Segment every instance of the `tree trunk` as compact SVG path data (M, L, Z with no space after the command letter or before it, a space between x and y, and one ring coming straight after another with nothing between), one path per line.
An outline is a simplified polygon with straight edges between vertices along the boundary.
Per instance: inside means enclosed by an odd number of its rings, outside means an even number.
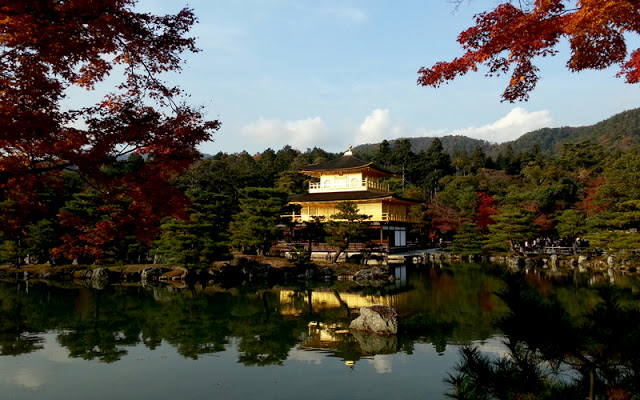
M338 251L337 251L335 256L334 257L331 261L331 263L337 263L337 261L339 257L342 253L342 249L338 249Z
M308 252L306 256L306 261L309 262L311 261L312 249L312 239L310 239L308 243Z

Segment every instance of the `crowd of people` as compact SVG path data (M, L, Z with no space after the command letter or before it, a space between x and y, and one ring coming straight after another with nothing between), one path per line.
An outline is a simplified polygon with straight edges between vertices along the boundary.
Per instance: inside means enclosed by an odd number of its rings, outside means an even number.
M524 252L548 252L546 250L553 248L573 248L574 242L577 249L589 247L589 240L582 238L575 238L575 239L567 237L564 238L552 239L548 237L540 237L530 241L524 241Z

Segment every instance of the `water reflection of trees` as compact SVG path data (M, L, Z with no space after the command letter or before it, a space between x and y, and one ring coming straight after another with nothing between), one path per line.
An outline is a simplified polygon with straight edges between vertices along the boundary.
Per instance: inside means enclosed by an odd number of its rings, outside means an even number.
M503 331L506 354L496 359L482 353L478 347L464 347L461 351L461 362L446 380L451 386L449 397L459 399L621 399L640 399L640 377L637 372L640 366L640 313L629 292L609 285L600 286L591 292L590 302L595 305L580 313L563 302L568 297L566 291L541 292L521 275L510 275L505 277L505 286L499 296L509 308L509 313L498 321L497 326Z
M286 359L289 351L296 343L296 339L306 327L306 323L293 319L288 320L279 311L279 296L269 291L246 293L222 290L206 294L201 291L179 290L173 291L168 288L110 287L104 290L85 288L63 288L39 283L31 284L27 291L24 282L0 285L0 355L25 354L42 348L43 337L38 335L47 332L57 332L57 342L69 351L69 356L91 360L95 359L105 362L116 362L128 353L128 348L140 344L153 349L165 342L176 348L177 352L187 358L196 359L203 355L225 350L231 337L238 338L237 347L241 353L240 362L253 365L277 364Z
M249 365L279 364L286 360L292 348L320 349L328 354L350 360L381 353L400 352L412 354L415 342L431 343L442 353L450 343L463 343L490 338L496 331L491 321L508 310L493 294L502 284L496 273L477 266L465 264L446 268L423 268L415 271L404 288L358 288L354 283L338 282L337 286L322 289L322 296L312 299L319 291L308 288L270 289L253 290L243 287L227 290L215 287L182 289L152 285L146 287L108 286L102 289L68 285L64 287L39 283L0 283L0 354L23 354L42 348L43 332L55 332L58 343L68 350L70 357L114 362L126 355L132 346L142 345L152 350L161 345L170 345L185 358L196 359L205 355L222 351L233 345L239 352L239 362ZM375 340L346 334L328 343L315 343L309 323L322 323L343 331L355 316L352 301L356 293L366 295L366 299L390 298L400 313L401 331L396 339L380 347ZM597 303L591 289L584 289L569 280L560 287L554 287L554 292L570 317L579 316L584 308L593 308ZM549 292L548 281L528 274L529 283L544 293ZM520 312L531 314L531 309Z
M345 299L362 294L368 299L391 298L401 313L403 331L392 344L385 344L384 352L412 352L414 341L432 342L442 352L448 343L469 340L490 336L491 310L477 301L485 292L495 286L496 279L478 269L448 270L426 268L412 279L413 284L401 289L392 287L362 288L352 283L338 282L336 287L325 288L323 294L333 299L335 304L318 307L312 300L311 288L289 289L286 302L280 289L253 291L244 287L226 290L216 287L183 289L152 285L145 287L107 286L103 288L50 285L34 282L0 283L0 354L23 354L42 348L42 337L38 333L57 332L57 342L69 351L69 356L105 362L115 362L127 354L130 347L141 344L152 350L164 343L173 346L183 357L195 359L207 354L223 351L230 345L230 337L239 352L239 361L248 365L281 364L294 346L301 345L311 334L308 324L313 321L339 326L344 329L355 315L353 307ZM339 354L349 354L350 360L375 353L372 340L359 340L349 335L349 340L337 340L322 349Z

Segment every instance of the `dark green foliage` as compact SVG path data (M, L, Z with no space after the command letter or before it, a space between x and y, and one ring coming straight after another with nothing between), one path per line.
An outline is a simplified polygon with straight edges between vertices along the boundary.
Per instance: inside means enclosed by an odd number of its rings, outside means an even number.
M107 204L101 193L95 190L86 190L86 191L74 194L72 200L67 201L64 207L60 209L60 214L67 214L71 216L61 228L60 231L64 244L58 247L81 263L91 263L97 260L113 263L118 261L131 262L139 262L141 258L145 257L151 244L150 242L142 243L136 238L144 236L148 237L153 236L153 232L149 232L139 227L133 220L126 220L117 227L111 222L124 212L132 203L132 199L119 198L118 201L112 200L112 204ZM111 241L100 237L95 238L85 235L88 229L99 226L105 237L112 236Z
M625 152L640 146L640 109L634 109L623 112L591 126L575 127L545 128L526 133L516 140L497 145L483 140L474 139L462 136L446 136L438 138L443 144L444 152L452 156L457 153L473 154L475 148L479 147L489 156L495 159L499 153L505 154L510 146L512 154L528 153L534 155L538 153L548 156L555 156L560 152L564 143L576 143L588 140L594 143L603 143L609 152L618 150ZM410 138L413 152L419 153L428 149L435 138L429 137ZM354 147L354 151L360 154L376 153L378 144L367 144ZM389 143L393 145L394 141L390 139Z
M329 245L337 247L338 251L332 261L336 262L342 252L348 248L350 243L357 242L362 242L367 237L363 229L363 222L371 218L371 216L364 214L360 214L356 203L349 201L337 203L336 207L337 213L331 216L331 220L326 228L327 234L326 240Z
M481 225L490 229L474 233L486 236L489 241L487 249L500 250L515 249L521 240L538 234L555 238L584 236L591 239L592 246L604 249L624 250L631 255L640 247L637 231L640 227L640 152L637 148L640 134L640 109L622 113L592 127L547 129L528 134L513 142L497 145L458 136L386 140L379 144L356 147L355 151L359 158L376 161L380 166L399 172L396 176L384 180L397 195L424 202L425 212L416 215L421 222L416 228L425 245L442 237L447 241L460 233L456 247L467 234L465 224L478 221L480 191L493 199L495 207L509 207L527 211L527 220L517 225L530 224L528 231L496 239L509 223L484 219ZM218 236L206 240L220 242L210 250L194 250L194 254L208 252L222 255L230 234L229 225L240 209L241 190L248 187L273 188L288 194L307 193L309 177L299 173L299 169L341 156L316 148L300 151L286 146L279 150L269 149L254 155L244 152L233 154L220 153L196 163L184 174L174 179L174 186L184 192L200 192L199 196L221 196L215 201L224 206L203 213L191 208L190 223L186 215L164 221L164 225L140 228L131 224L111 228L109 223L132 206L126 200L106 208L99 198L103 194L95 191L75 173L64 173L63 185L49 185L45 182L36 188L41 203L23 214L16 203L5 200L0 186L0 261L22 265L28 255L31 262L67 262L54 256L66 248L75 248L72 256L81 262L92 263L99 254L103 262L148 262L147 251L152 240L173 242L174 250L187 247L196 234L185 233L209 222L194 222L198 214L210 213L217 222ZM148 160L136 155L113 163L104 173L112 177L118 177L140 168ZM567 210L575 210L582 214L587 227L573 233L561 216ZM242 247L251 241L251 231L246 229L242 240L237 217L234 223L236 245ZM98 224L104 228L105 241L95 235L89 243L86 232ZM76 219L61 227L59 215L73 214ZM245 249L251 252L262 252L255 242ZM276 218L271 220L273 232L281 221ZM193 255L182 260L195 260Z
M606 156L605 150L602 146L587 140L576 143L564 143L558 157L558 160L567 171L578 172L581 170L587 170L591 172L599 172L602 167L602 163Z
M239 249L244 253L268 254L270 248L277 240L281 233L279 225L288 197L287 193L274 189L249 187L240 190L241 197L239 201L240 211L235 215L230 227L230 245Z
M560 237L572 238L573 248L573 253L577 255L577 251L575 239L584 236L588 231L586 216L577 210L569 209L559 213L556 219L557 224L556 229Z
M626 151L640 145L640 108L623 112L591 126L577 127L546 128L527 133L511 143L516 152L527 151L538 145L544 154L556 154L562 147L562 143L575 143L588 140L594 143L605 143L609 150L619 150Z
M444 153L442 144L439 139L434 139L431 145L427 150L416 155L412 158L409 167L408 180L413 184L421 188L427 194L432 195L439 187L440 180L453 172L451 158L448 154Z
M496 223L489 226L490 233L488 237L487 249L509 251L514 254L517 250L516 246L536 237L538 233L533 223L533 213L522 208L511 206L506 206L498 209L498 214L492 217Z
M29 257L34 257L36 263L45 263L53 261L51 250L61 245L61 241L59 235L61 229L57 221L53 221L46 219L42 219L30 224L27 228L27 234L23 242L24 245L23 250Z
M599 301L593 309L579 315L570 315L560 300L553 294L545 295L531 286L522 275L505 275L505 287L498 295L509 308L509 313L498 321L497 326L503 333L507 354L496 358L489 357L480 352L479 348L472 346L462 348L460 362L445 380L451 387L448 397L458 399L549 399L607 398L636 399L638 392L638 350L640 343L640 313L637 309L627 308L622 305L622 291L610 286L599 287L597 291Z
M492 150L498 146L484 140L475 139L462 136L454 136L450 135L437 138L442 144L445 153L452 155L457 152L465 151L471 154L475 148L479 147L489 154L496 153ZM425 151L431 147L435 138L431 137L423 137L419 138L414 138L391 140L387 141L390 145L394 146L397 141L402 140L408 140L411 145L411 151L417 154ZM374 160L380 144L364 144L354 147L354 152L356 152L360 158Z
M391 147L388 141L385 138L380 144L378 148L374 159L377 164L383 167L387 168L391 166L391 160L392 156Z
M476 255L482 254L485 250L486 240L484 232L479 227L472 223L465 223L461 225L459 230L454 237L452 246L446 250L463 256Z
M183 266L189 268L207 268L213 261L229 259L230 255L228 244L228 239L226 234L228 221L224 213L230 206L228 198L222 195L209 193L199 190L191 189L186 192L192 203L188 211L190 217L187 221L171 218L167 219L162 226L162 233L156 243L154 254L162 257L166 262Z

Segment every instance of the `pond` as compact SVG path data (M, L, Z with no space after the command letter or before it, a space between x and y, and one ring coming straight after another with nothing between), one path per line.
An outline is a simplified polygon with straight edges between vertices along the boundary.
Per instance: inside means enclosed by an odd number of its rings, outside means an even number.
M584 391L631 390L635 384L635 365L623 355L636 356L640 346L631 350L618 347L637 345L639 318L629 326L610 313L606 324L623 324L622 328L599 326L604 331L590 336L582 348L574 335L590 322L585 316L607 303L605 293L613 293L609 284L614 283L618 310L637 310L640 285L634 277L531 271L509 274L499 267L473 264L430 266L396 268L397 281L388 285L364 286L342 281L305 287L231 288L161 284L92 286L83 284L24 281L0 282L0 397L8 399L176 399L222 398L227 399L325 399L342 398L365 399L442 399L472 384L470 349L492 360L519 360L522 347L513 346L515 342L539 348L531 354L559 356L552 360L537 360L537 379L545 385L559 385L582 395ZM401 331L395 337L360 334L346 329L361 306L387 304L398 310ZM608 350L610 357L597 353L591 342L599 333L603 341L624 333L619 346ZM581 354L590 360L576 367ZM597 357L606 357L607 365L597 364ZM591 384L580 381L585 375L593 377ZM568 343L579 351L558 348ZM624 375L631 383L614 381ZM530 372L518 365L516 373ZM624 314L627 321L636 314Z

